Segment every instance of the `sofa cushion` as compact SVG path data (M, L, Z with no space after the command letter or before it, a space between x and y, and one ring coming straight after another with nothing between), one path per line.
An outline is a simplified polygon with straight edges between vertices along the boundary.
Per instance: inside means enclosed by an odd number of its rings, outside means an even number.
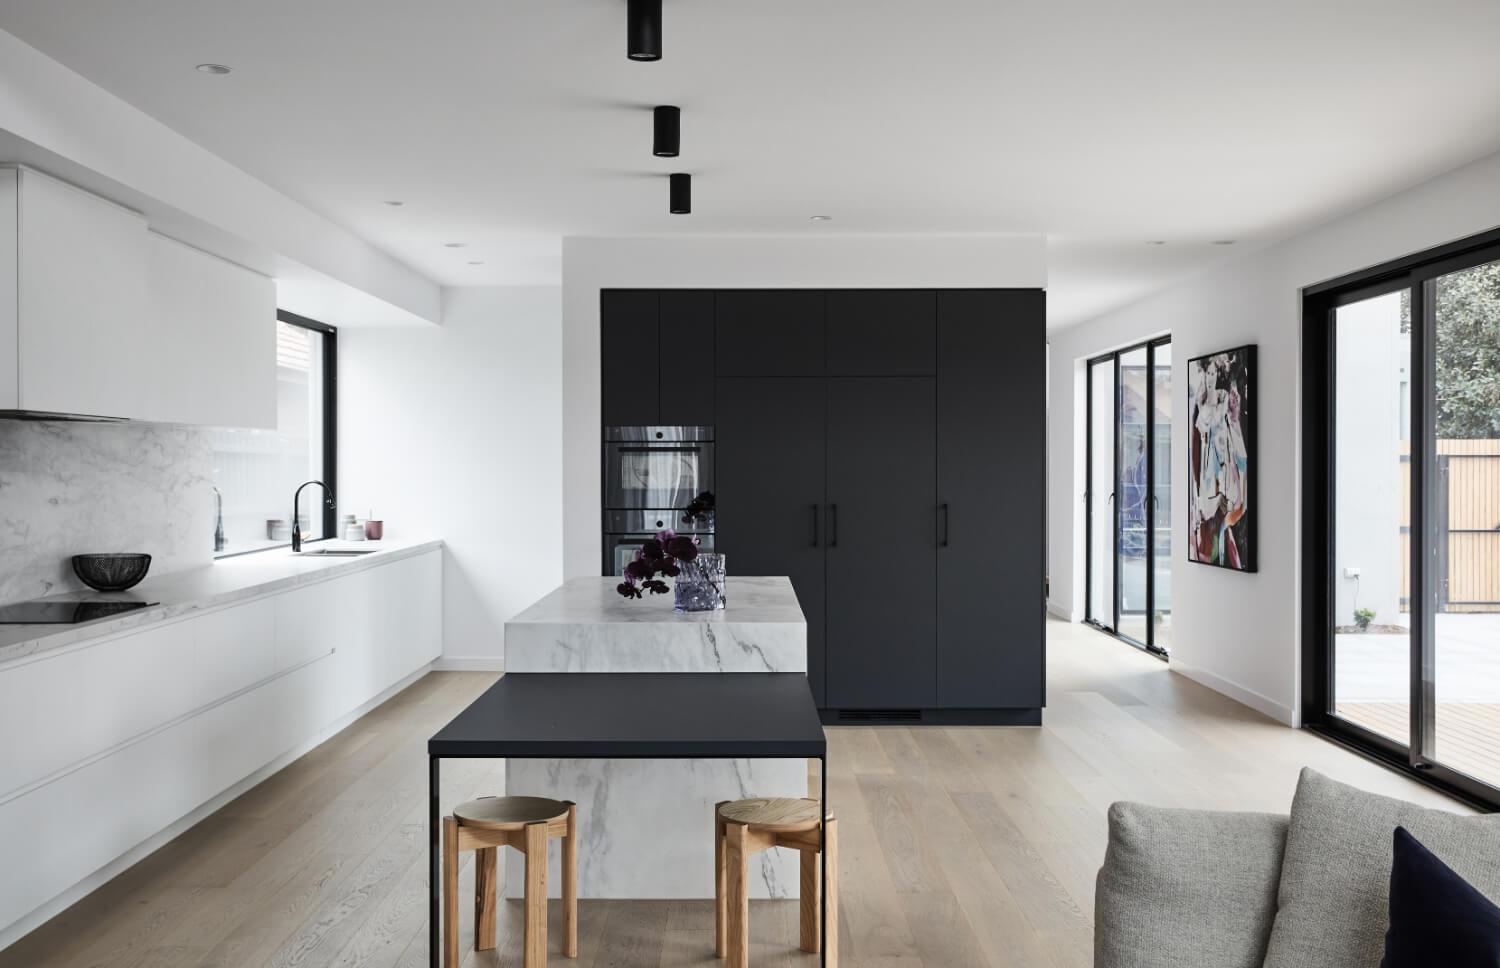
M1404 828L1398 827L1394 832L1389 904L1390 916L1382 968L1426 968L1435 964L1447 968L1500 968L1500 907L1483 895L1427 849Z
M1278 897L1278 908L1264 968L1373 968L1381 962L1387 926L1392 834L1397 825L1406 828L1457 873L1491 899L1500 897L1500 816L1467 817L1365 792L1304 768L1294 798Z
M1288 819L1275 815L1162 808L1118 802L1109 809L1109 841L1104 864L1097 877L1095 968L1183 968L1190 965L1218 968L1261 968L1273 916Z

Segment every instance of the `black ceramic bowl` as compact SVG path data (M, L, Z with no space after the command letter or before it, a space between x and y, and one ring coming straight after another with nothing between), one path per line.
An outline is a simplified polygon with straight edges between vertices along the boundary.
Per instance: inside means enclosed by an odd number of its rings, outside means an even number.
M72 567L79 579L92 588L109 592L126 590L139 583L146 575L152 559L150 554L137 553L133 554L85 554L72 556Z

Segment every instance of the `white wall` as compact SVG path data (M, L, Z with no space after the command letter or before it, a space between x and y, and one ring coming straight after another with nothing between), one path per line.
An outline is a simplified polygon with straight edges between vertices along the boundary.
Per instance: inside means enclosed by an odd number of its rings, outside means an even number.
M444 665L493 669L503 657L503 622L560 583L562 576L562 381L559 289L549 288L481 288L446 290L442 327L346 330L339 333L339 507L364 516L369 508L386 521L387 536L433 536L445 539L444 596Z
M567 513L564 571L567 576L599 575L601 558L600 509L600 390L599 291L608 288L1041 288L1046 284L1046 242L1039 236L980 236L958 237L906 236L565 238L563 252L564 453L564 507Z
M1191 357L1245 343L1259 344L1259 574L1246 575L1188 563L1179 547L1173 557L1173 668L1290 724L1297 723L1299 688L1299 590L1298 536L1300 288L1500 225L1500 157L1499 153L1412 188L1271 247L1245 252L1239 259L1130 306L1053 334L1051 348L1049 548L1052 610L1074 617L1082 616L1083 566L1082 359L1098 352L1159 333L1172 333L1175 384L1174 427L1186 426L1185 361ZM1174 507L1185 508L1186 436L1178 432L1173 444Z

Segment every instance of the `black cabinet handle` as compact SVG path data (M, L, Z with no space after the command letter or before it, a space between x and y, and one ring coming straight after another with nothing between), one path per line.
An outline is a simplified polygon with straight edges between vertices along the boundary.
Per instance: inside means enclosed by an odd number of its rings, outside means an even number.
M837 504L830 504L828 510L829 515L828 534L828 548L836 547L838 542L837 509Z
M819 546L819 536L818 505L815 503L810 505L811 515L811 537L810 546L815 548Z
M950 511L948 503L942 503L940 507L941 521L939 547L949 547L949 534Z

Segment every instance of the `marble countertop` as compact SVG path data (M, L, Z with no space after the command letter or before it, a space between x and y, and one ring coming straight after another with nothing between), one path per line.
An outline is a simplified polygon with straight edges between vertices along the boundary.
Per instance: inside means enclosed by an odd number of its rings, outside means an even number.
M505 623L505 664L507 672L806 672L806 621L788 577L727 577L725 609L715 611L676 613L671 594L628 600L617 593L618 577L573 578Z
M726 580L726 606L723 610L678 613L673 610L673 595L646 595L638 600L624 598L617 591L619 577L583 577L571 579L508 621L507 625L530 623L557 624L642 624L794 622L801 623L805 620L789 578L729 576Z
M48 597L48 601L108 600L119 601L147 601L160 603L113 617L71 625L0 625L0 664L89 639L135 629L204 609L221 607L360 571L441 547L441 540L385 540L377 543L330 541L312 543L308 549L351 547L362 550L374 548L371 554L348 557L300 557L283 548L217 560L213 565L150 576L129 591L117 593L82 591Z

